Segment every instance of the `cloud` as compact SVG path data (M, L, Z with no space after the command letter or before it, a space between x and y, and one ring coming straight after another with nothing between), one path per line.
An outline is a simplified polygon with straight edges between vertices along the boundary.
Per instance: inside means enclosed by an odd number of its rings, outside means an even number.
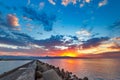
M8 32L5 30L0 30L0 51L7 52L14 52L22 54L32 55L36 54L37 55L55 55L53 56L57 55L59 56L63 54L66 55L67 53L71 53L68 55L76 54L74 55L85 54L94 54L110 52L116 52L120 51L119 37L113 38L112 39L108 37L94 38L89 39L85 41L79 41L78 37L77 36L65 35L53 35L50 37L46 39L43 39L37 40L33 38L26 34L17 32Z
M55 1L53 0L48 0L52 5L56 5Z
M86 30L79 30L81 31L77 31L76 34L86 36L90 36L90 33Z
M72 0L72 3L75 4L78 2L76 0Z
M116 20L118 21L115 21L112 25L108 26L109 32L110 32L110 36L119 36L120 34L120 20Z
M77 0L62 0L61 4L65 6L66 6L71 3L74 5L77 4Z
M120 26L120 20L115 21L110 27L109 25L109 28L114 29L118 28L119 30Z
M84 5L82 2L80 5L80 7L81 9Z
M85 41L82 41L81 44L79 44L80 42L78 38L79 37L67 35L53 35L50 37L46 39L37 40L33 38L26 34L16 32L12 32L8 33L5 31L0 31L0 51L3 51L4 53L5 54L9 52L11 52L11 54L13 54L12 52L19 53L19 55L35 55L44 56L48 55L53 56L59 56L65 54L63 55L67 55L68 52L70 56L71 55L74 54L74 55L89 54L94 54L110 52L118 52L120 51L119 38L119 37L111 39L109 37L93 38L89 39ZM76 44L75 42L76 40Z
M13 45L20 46L26 46L31 42L32 42L33 39L29 36L25 34L22 33L10 32L3 30L1 30L0 33L0 43L3 44Z
M51 36L50 38L42 40L34 40L34 43L39 45L44 46L47 48L53 47L54 46L58 46L62 45L63 42L61 41L63 37L63 35L57 35L55 36Z
M4 48L13 49L30 49L30 48L22 46L11 45L5 44L0 44L0 48Z
M32 0L28 0L27 5L30 5L31 1Z
M40 2L39 5L39 9L43 9L45 7L45 3L44 2Z
M0 18L0 27L1 29L6 28L10 30L20 30L19 24L20 26L18 18L14 15L10 14L7 15L5 19L3 15L1 11Z
M98 6L101 7L106 5L108 1L109 0L104 0L100 2L99 2Z
M69 48L65 46L55 46L55 48L57 48L59 50L65 50Z
M34 9L30 7L23 7L23 12L25 13L26 17L27 17L33 20L34 21L38 22L38 23L43 25L45 31L52 31L53 29L53 24L56 22L57 16L53 14L48 14L45 12L39 12Z
M65 6L67 6L70 2L70 0L62 0L62 3L61 4Z
M80 40L88 39L91 35L91 33L84 29L80 29L82 30L76 32L77 36L79 39Z
M85 2L90 3L91 0L85 0Z
M19 20L15 15L9 14L7 16L7 21L10 26L15 27L20 25L19 22Z
M65 6L67 6L67 5L72 3L73 5L78 4L79 4L79 5L81 9L86 3L90 3L92 1L90 0L62 0L61 4Z
M93 38L83 42L82 47L85 48L95 47L100 45L101 44L103 43L101 42L108 41L110 39L107 37L102 37L100 38Z

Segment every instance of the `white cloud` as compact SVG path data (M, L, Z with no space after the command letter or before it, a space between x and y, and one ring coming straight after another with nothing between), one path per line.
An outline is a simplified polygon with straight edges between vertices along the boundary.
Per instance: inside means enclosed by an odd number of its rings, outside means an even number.
M99 2L98 6L101 7L107 4L108 1L106 0L102 0L104 1Z
M72 39L72 38L68 36L64 36L62 40L64 43L68 41L71 41Z
M81 31L77 31L76 34L83 36L90 36L90 33L86 30L79 30Z
M82 2L80 5L80 7L81 9L84 5Z
M68 47L64 46L55 46L55 48L62 50L68 49Z
M48 0L52 5L56 5L57 4L53 1L55 0Z
M29 47L19 46L12 45L6 44L0 44L1 49L2 48L6 48L15 49L31 49Z
M70 3L74 4L73 5L77 3L77 0L62 0L61 4L65 6L66 6Z
M89 39L89 38L91 35L91 33L86 30L82 29L81 30L76 32L77 36L79 40L84 40Z

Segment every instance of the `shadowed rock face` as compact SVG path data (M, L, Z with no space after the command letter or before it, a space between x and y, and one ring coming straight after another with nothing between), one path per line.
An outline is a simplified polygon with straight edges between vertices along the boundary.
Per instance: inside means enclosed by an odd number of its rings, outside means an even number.
M52 65L50 65L46 63L40 62L42 61L34 60L36 61L32 61L15 69L1 75L0 76L0 80L88 80L88 78L86 77L82 79L77 77L78 76L74 75L70 72L63 70L65 69L61 69L58 67L56 67Z

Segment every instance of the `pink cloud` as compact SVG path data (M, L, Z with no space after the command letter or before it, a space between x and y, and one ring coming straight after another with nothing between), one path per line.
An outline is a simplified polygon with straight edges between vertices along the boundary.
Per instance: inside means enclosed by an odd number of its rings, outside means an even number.
M14 27L19 26L19 20L15 15L9 14L7 16L7 21L10 26Z
M85 0L86 3L90 3L90 0Z

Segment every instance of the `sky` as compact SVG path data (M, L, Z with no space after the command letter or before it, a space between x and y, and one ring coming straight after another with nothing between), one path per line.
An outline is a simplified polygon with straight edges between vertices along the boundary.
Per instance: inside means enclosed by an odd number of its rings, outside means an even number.
M120 9L119 11L120 5L119 6L120 0L10 0L12 1L6 0L0 0L0 55L4 55L23 56L61 56L82 57L86 57L84 56L91 57L120 57Z

